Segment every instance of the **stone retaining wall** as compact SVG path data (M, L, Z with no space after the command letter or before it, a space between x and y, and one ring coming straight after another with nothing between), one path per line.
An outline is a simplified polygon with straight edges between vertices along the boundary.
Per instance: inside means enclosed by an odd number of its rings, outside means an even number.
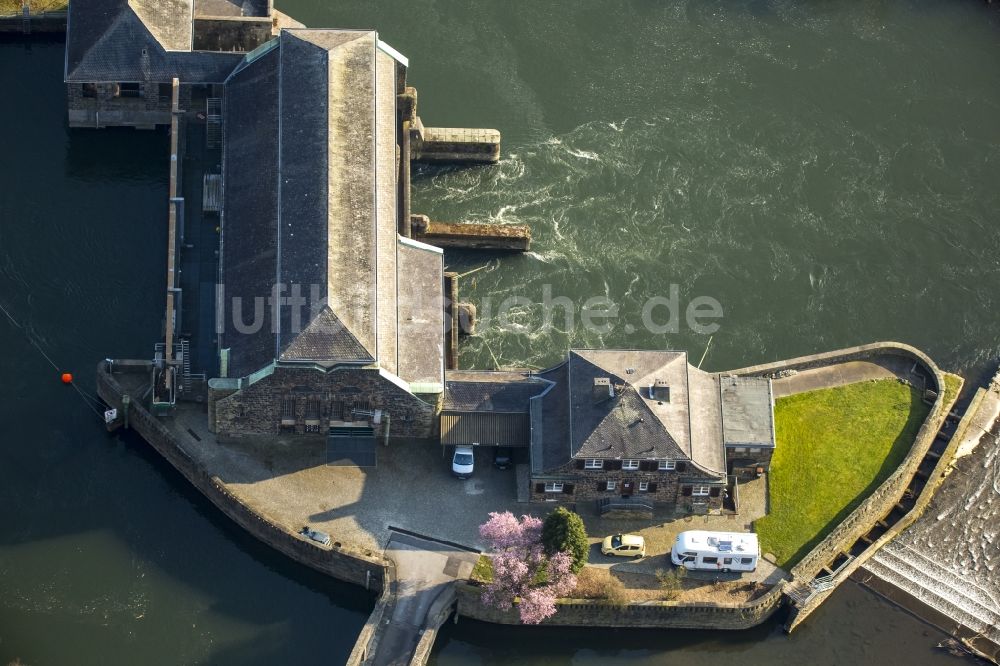
M771 375L789 369L802 370L831 364L889 356L900 356L912 360L921 366L932 378L934 385L929 387L938 394L930 412L921 426L907 455L894 472L791 570L795 582L805 584L812 580L839 554L848 550L880 520L892 511L903 495L943 424L951 405L944 405L944 374L929 357L914 347L902 343L884 342L735 370L730 374L747 375ZM901 529L910 523L909 514L891 529L838 571L833 578L831 588L813 596L805 603L797 607L787 629L792 630L826 599L833 590ZM922 490L919 507L923 510L938 485L929 484Z
M460 583L453 583L435 599L428 611L421 636L408 666L423 666L427 663L438 633L440 629L453 612L457 597L456 587Z
M562 599L557 602L557 613L541 623L548 626L701 629L736 630L751 628L768 619L782 604L785 582L780 582L758 599L740 604L725 604L654 601L615 605L590 600ZM484 605L480 600L481 588L467 583L457 585L458 599L457 614L485 622L514 625L521 624L516 607L506 611Z
M389 560L387 570L387 575L383 580L383 589L378 601L360 632L345 666L360 666L373 655L377 649L379 634L379 629L383 627L382 621L387 613L391 616L395 600L395 591L396 581L394 564Z
M138 399L133 399L129 406L129 425L221 511L253 536L298 562L337 579L363 586L367 589L382 589L390 575L387 571L388 562L375 552L359 550L349 546L326 548L292 533L257 513L232 494L217 477L211 475L183 450L183 446L159 420L148 412ZM109 374L107 361L98 365L97 380L98 394L104 402L122 412L122 396L126 393L113 375ZM135 372L149 374L150 363L127 364L115 361L116 372Z

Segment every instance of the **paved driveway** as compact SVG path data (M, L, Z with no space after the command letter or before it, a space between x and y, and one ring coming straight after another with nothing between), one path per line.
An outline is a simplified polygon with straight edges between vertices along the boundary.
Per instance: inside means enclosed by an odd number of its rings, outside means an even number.
M409 664L430 608L434 601L455 580L468 578L478 557L478 553L470 552L432 541L393 532L384 554L396 563L396 597L391 615L387 624L380 628L381 634L372 663L378 666Z

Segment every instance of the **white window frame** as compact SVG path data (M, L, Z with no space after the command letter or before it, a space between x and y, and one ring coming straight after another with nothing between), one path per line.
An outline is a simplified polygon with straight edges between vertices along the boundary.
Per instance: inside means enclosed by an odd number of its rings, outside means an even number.
M622 459L622 470L629 471L635 471L639 469L640 465L640 459Z
M559 493L563 492L564 483L560 482L545 482L544 491L546 493Z
M694 485L692 488L692 496L697 497L705 497L709 496L710 492L710 486L706 485Z
M639 491L642 492L648 492L649 488L649 482L645 481L640 481L639 484Z
M608 480L606 483L606 491L613 491L617 490L617 483L616 481Z
M585 459L584 469L589 470L598 470L603 469L603 459Z
M672 460L658 460L658 471L676 471L676 461Z

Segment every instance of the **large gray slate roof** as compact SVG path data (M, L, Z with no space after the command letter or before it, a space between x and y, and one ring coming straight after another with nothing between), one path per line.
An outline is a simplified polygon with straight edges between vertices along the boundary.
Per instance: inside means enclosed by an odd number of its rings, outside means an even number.
M569 438L569 413L568 362L564 362L539 374L538 378L549 384L544 391L530 400L531 446L530 460L532 474L540 474L553 470L567 463L571 458Z
M223 275L229 308L232 294L267 298L275 282L283 287L283 294L307 303L303 308L283 307L259 332L243 333L226 314L223 348L230 348L230 376L245 376L276 360L322 364L378 362L380 366L409 382L440 385L443 362L442 338L441 253L397 244L396 119L396 63L380 48L374 31L284 30L269 51L252 52L228 82L224 114Z
M242 59L240 54L200 52L192 52L192 0L72 0L69 7L66 52L66 80L70 82L169 82L174 76L187 83L222 83Z

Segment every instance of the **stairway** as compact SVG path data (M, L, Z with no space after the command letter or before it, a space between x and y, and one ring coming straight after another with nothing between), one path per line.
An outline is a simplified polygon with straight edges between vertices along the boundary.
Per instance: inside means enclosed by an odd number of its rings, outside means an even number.
M966 578L950 569L939 564L925 554L894 540L886 545L864 564L864 568L950 618L996 642L1000 642L1000 603L988 592Z

